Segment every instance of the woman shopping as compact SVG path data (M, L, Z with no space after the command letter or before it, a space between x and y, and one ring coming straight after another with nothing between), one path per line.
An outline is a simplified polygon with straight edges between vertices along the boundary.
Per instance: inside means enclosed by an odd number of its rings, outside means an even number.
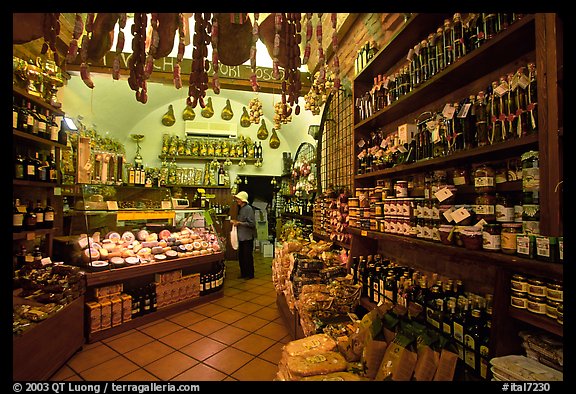
M254 278L254 261L253 257L254 243L254 239L256 231L255 218L255 212L253 208L248 202L248 195L246 191L241 191L234 196L234 198L239 207L237 218L236 220L231 220L231 224L237 227L238 243L238 257L240 269L240 278L249 279Z

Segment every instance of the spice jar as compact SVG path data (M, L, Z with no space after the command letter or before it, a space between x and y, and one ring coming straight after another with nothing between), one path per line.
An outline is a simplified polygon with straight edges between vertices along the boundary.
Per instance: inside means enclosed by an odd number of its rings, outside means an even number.
M483 242L483 249L489 251L501 251L501 243L500 224L487 224L483 226L482 236Z
M476 193L489 193L495 191L495 172L493 168L485 164L482 164L475 169L474 176L474 185Z
M487 193L482 193L476 197L474 211L478 220L484 219L488 223L492 223L496 221L495 204L496 200L494 195Z
M503 223L501 230L501 250L503 253L512 255L516 254L517 244L517 234L520 234L522 230L522 225L519 223Z

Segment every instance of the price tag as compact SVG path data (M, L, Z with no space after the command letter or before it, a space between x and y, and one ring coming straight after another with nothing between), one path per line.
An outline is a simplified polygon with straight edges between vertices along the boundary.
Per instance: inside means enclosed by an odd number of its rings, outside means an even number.
M44 257L46 258L42 258L40 262L41 262L42 266L48 265L53 263L52 262L50 258L51 257Z
M364 145L367 143L363 140L365 139L360 139L357 144L357 146L361 148L365 146Z
M465 118L467 115L471 107L471 103L468 103L464 104L457 115L458 118Z
M436 125L432 130L431 139L433 143L436 143L440 141L441 140L440 133L440 126L441 125L437 124Z
M482 230L483 226L488 223L483 219L482 219L476 223L473 227L479 230Z
M408 151L405 147L405 146L401 144L402 145L398 145L397 149L402 153L406 153Z
M34 240L36 236L35 232L31 231L33 232L27 232L26 235L26 240L29 241Z
M172 209L172 205L171 201L167 200L163 200L162 202L161 200L161 209Z
M441 202L453 196L453 193L446 187L439 190L434 194L437 199Z
M508 84L505 82L503 82L494 89L494 93L499 97L501 97L505 94L506 94L509 89Z
M451 216L455 223L458 223L467 218L470 217L470 213L466 208L462 207L461 207L451 212Z
M455 111L455 107L452 104L448 103L444 106L444 108L442 112L442 116L447 119L453 119Z
M528 77L524 74L522 74L518 79L518 86L523 89L527 89L526 88L529 84L530 81Z
M452 216L452 212L455 210L452 208L449 209L443 212L443 215L447 221L449 223L455 220L453 218Z
M362 236L367 236L368 235L366 230L362 230L360 234Z
M118 206L117 201L106 201L107 210L118 210Z

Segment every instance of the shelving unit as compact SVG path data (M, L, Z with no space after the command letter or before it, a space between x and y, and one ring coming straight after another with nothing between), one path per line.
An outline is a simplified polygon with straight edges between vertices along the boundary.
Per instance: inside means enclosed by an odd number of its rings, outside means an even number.
M378 179L406 179L402 177L464 164L489 162L515 157L528 150L538 150L540 162L540 202L541 210L540 233L550 236L562 236L562 195L556 190L562 178L562 132L562 89L555 78L562 60L562 24L554 14L528 14L471 52L432 77L417 88L366 119L361 119L355 113L354 142L358 141L372 130L381 128L388 134L404 123L412 123L423 112L441 107L444 103L456 101L482 89L498 76L534 61L537 67L538 101L538 134L456 153L448 156L415 162L359 175L356 163L354 170L354 188L374 187ZM471 251L463 248L392 234L349 228L352 238L350 256L358 256L373 253L381 253L402 263L421 269L460 279L475 290L491 292L494 296L492 333L490 347L494 357L520 352L519 328L529 326L537 327L559 336L563 335L562 326L551 319L510 307L510 277L517 272L563 281L563 265L522 258L494 252ZM406 61L405 57L412 46L440 26L445 18L452 18L447 14L413 14L388 45L382 48L353 81L353 97L360 97L372 87L374 79L378 74L388 75ZM502 187L517 191L518 183L510 182Z

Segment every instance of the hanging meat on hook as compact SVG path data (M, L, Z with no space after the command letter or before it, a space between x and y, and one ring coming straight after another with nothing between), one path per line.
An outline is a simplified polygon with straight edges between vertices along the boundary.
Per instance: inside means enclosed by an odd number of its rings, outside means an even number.
M211 13L194 13L195 29L193 39L193 47L191 72L189 78L189 86L187 104L195 108L199 103L202 109L205 107L204 97L208 88L208 76L207 72L210 65L206 55L208 55L207 46L210 42L211 22Z
M178 22L179 14L177 13L158 13L157 18L158 24L157 28L159 39L154 55L154 59L159 59L168 56L171 52L174 46L175 38L178 28L179 20Z
M144 73L144 67L146 60L146 37L147 17L146 13L134 13L134 23L131 30L133 36L132 45L133 52L128 61L128 65L130 69L130 74L128 81L130 88L136 92L136 100L145 104L147 101L147 90L146 81Z
M92 34L88 46L88 61L94 63L100 63L106 54L106 53L110 51L112 47L114 38L114 28L120 16L120 13L98 13L95 18L92 29Z

